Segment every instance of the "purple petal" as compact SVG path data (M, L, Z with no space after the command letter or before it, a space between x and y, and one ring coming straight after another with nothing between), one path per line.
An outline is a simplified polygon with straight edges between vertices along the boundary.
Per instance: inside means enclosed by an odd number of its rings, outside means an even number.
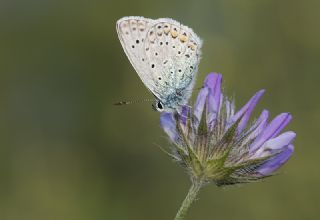
M267 141L254 153L254 157L261 157L268 156L274 153L276 153L276 151L286 147L290 144L291 144L294 139L296 136L295 132L289 131Z
M160 124L163 129L167 135L168 135L171 140L171 141L176 142L178 139L178 134L176 128L176 123L173 116L173 113L165 112L160 114Z
M254 123L251 127L248 132L249 134L245 140L243 141L243 145L247 144L250 141L257 137L263 130L266 127L268 118L269 116L269 112L267 110L263 110L259 117Z
M197 128L201 120L201 118L203 111L205 103L207 99L207 97L209 90L207 87L205 87L201 89L199 93L196 101L194 107L194 115L196 118L197 119L195 123Z
M190 109L190 107L188 106L182 106L181 110L179 114L179 120L181 124L185 126L189 115Z
M223 104L224 96L221 92L220 97L220 106L219 104L217 119L220 113L222 104Z
M294 150L294 146L293 145L289 145L288 147L276 156L268 161L260 167L257 171L259 173L264 176L272 174L274 172L279 169L282 165L286 163L291 156Z
M263 94L264 94L265 90L260 90L247 102L245 106L244 106L231 118L231 122L228 124L232 124L235 122L241 117L242 117L241 121L239 122L238 129L238 133L240 133L246 126L250 118L251 114L259 100Z
M207 123L209 126L213 126L214 121L217 117L219 111L221 100L221 87L222 75L220 74L214 73L210 73L206 78L203 85L209 89L208 99L207 112Z
M274 119L270 122L270 123L265 129L256 139L252 144L250 147L250 151L252 152L256 150L261 146L268 140L278 135L290 121L292 118L292 116L288 113L283 113L279 115Z
M226 99L225 98L226 111L227 115L226 116L226 121L229 121L234 114L235 104L234 106L234 101L231 102L230 100Z

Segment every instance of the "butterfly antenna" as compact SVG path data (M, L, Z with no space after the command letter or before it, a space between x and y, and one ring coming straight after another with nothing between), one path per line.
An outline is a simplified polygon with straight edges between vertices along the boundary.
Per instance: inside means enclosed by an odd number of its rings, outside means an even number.
M128 101L122 101L114 103L114 105L120 106L122 105L137 104L135 103L150 102L154 100L152 99L144 99L140 100Z

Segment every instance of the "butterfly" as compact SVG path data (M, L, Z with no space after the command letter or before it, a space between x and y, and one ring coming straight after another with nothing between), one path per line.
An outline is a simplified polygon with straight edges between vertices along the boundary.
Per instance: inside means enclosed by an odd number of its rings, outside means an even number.
M192 29L170 18L162 18L154 20L148 18L133 16L120 18L116 24L117 33L122 46L128 58L141 80L154 96L155 100L152 105L154 109L160 112L164 111L167 112L180 111L182 106L187 104L192 92L196 77L200 60L202 42L200 38L194 33Z

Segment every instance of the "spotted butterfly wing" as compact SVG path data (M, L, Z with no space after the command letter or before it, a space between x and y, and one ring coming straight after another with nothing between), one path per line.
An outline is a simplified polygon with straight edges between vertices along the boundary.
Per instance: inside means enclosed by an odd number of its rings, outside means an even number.
M202 42L194 32L189 28L172 19L164 18L154 20L141 17L125 17L117 21L117 30L120 41L127 56L133 66L141 79L148 89L153 93L157 100L162 105L162 109L157 109L168 111L176 110L181 106L187 104L189 98L194 84L200 59L200 50Z

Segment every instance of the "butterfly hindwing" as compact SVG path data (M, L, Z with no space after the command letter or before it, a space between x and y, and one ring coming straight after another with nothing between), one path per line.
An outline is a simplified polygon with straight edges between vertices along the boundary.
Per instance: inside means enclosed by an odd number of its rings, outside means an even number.
M177 92L181 94L176 94L177 96L182 95L181 100L188 100L195 80L200 56L201 41L191 29L171 19L158 19L150 29L145 42L146 54L153 70L151 72L157 93L161 95L160 99L165 103L168 101L167 99ZM182 105L187 103L178 103ZM177 97L178 102L179 97Z

